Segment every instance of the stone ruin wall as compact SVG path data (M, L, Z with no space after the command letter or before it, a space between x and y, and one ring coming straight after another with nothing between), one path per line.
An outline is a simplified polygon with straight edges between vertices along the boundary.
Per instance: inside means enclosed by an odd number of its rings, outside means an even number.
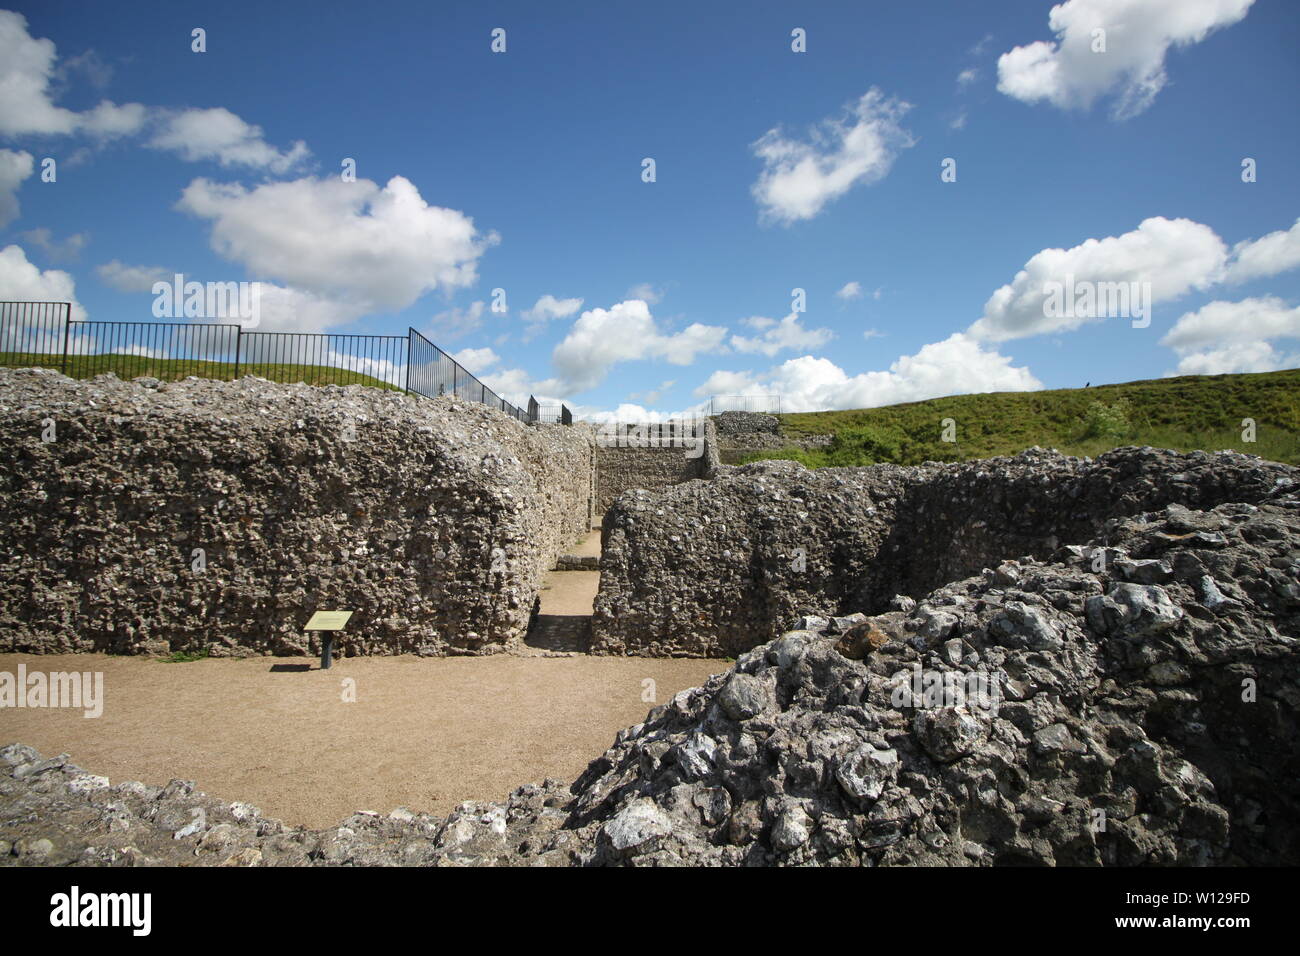
M245 803L223 803L178 780L163 787L112 781L17 743L0 748L0 865L794 865L1284 865L1297 859L1300 621L1300 470L1246 456L1123 448L1089 461L1035 450L1010 458L958 464L807 471L789 461L722 469L718 479L623 495L605 518L607 566L598 610L629 629L606 634L605 652L738 653L732 668L654 708L570 784L555 780L517 787L503 802L465 802L445 819L398 808L387 816L364 810L323 831L284 826ZM915 686L922 672L948 683L982 677L997 691L990 700L932 701ZM487 412L452 406L428 443L453 468L451 437ZM69 482L106 465L85 441L59 471ZM520 491L444 479L437 486L495 500ZM493 457L475 444L468 471ZM576 429L542 450L558 457ZM0 399L0 421L26 420ZM109 521L88 513L80 525L104 530ZM115 474L135 476L128 454ZM24 501L37 514L37 485ZM798 627L770 640L764 630ZM316 464L302 474L334 475Z
M777 435L781 433L780 419L771 414L740 411L724 411L713 417L718 436L723 441L745 435Z
M688 435L689 442L702 442L699 446L684 447L679 444L671 444L672 436L665 438L656 425L640 433L627 431L637 427L624 424L597 429L597 488L595 516L601 517L616 499L634 489L661 491L687 481L711 477L719 464L717 435L711 422L705 421L701 434Z
M99 651L126 653L206 652L215 656L318 653L318 641L301 630L316 609L350 609L357 612L335 642L343 654L479 654L499 651L524 638L544 575L560 554L589 528L593 512L594 434L588 426L526 425L482 405L449 398L426 400L368 387L283 386L250 377L230 383L203 380L122 382L110 375L80 382L46 370L0 370L0 438L9 460L0 472L0 650L34 652ZM51 421L54 441L41 440Z
M713 417L717 432L720 461L727 464L738 464L747 456L755 452L795 448L808 451L829 447L834 436L828 434L800 436L796 437L784 435L780 418L770 414L735 411L728 411Z
M1066 546L1049 561L1012 560L874 616L805 617L793 631L737 656L734 666L651 710L643 722L622 731L576 780L522 785L499 802L465 801L444 819L411 809L359 812L316 832L267 819L246 802L224 803L177 779L164 787L106 779L17 743L0 749L0 865L705 866L1287 865L1300 856L1300 727L1296 706L1300 698L1300 487L1285 479L1260 504L1226 503L1204 511L1177 506L1107 523L1106 569L1098 571L1093 548ZM982 685L991 695L936 701L917 685L922 671L942 687Z
M1163 509L1170 504L1205 510L1223 502L1255 503L1295 485L1300 469L1233 453L1178 453L1125 447L1088 460L1035 449L1015 457L962 463L809 470L789 461L761 462L738 468L723 466L717 480L624 497L605 514L601 585L593 615L593 653L731 657L779 636L805 614L838 615L885 612L896 595L917 598L936 588L1023 555L1045 560L1063 546L1086 544L1104 533L1110 519Z

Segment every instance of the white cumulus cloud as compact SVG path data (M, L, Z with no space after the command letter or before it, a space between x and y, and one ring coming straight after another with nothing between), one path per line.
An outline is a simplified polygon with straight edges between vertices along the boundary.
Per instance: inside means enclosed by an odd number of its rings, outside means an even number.
M1245 17L1254 0L1069 0L1051 7L1048 26L1056 36L1055 41L1038 41L1012 49L998 59L998 90L1027 104L1046 101L1062 109L1089 108L1102 96L1115 96L1112 114L1116 119L1126 119L1144 111L1166 83L1165 60L1168 49L1200 43L1214 30L1233 25ZM1105 52L1094 52L1094 30L1104 30Z
M17 196L18 189L23 181L32 175L34 163L32 155L24 151L15 151L0 148L0 227L6 226L20 215L21 208Z
M253 277L274 280L322 298L336 299L363 312L403 309L433 289L452 290L471 285L477 278L477 260L498 237L478 233L471 218L458 211L429 205L410 181L396 175L382 189L371 180L305 179L264 184L250 190L238 184L218 184L202 178L192 181L176 207L212 222L211 247L224 258L242 264Z
M856 185L877 182L887 174L900 150L914 144L912 136L898 124L910 105L872 88L838 118L829 118L811 129L808 142L787 138L778 127L768 131L750 147L763 162L763 170L751 191L760 207L762 218L786 224L815 217L829 203L839 198Z
M140 130L145 124L149 116L149 110L141 104L135 103L120 105L107 101L102 101L95 108L80 114L80 129L96 137L104 139L112 139L132 134Z
M22 232L21 237L29 243L40 248L50 258L57 261L68 261L77 259L89 240L88 233L75 233L62 240L56 238L51 230L45 226Z
M1155 217L1143 221L1136 229L1121 235L1087 240L1069 249L1043 249L1028 260L1012 281L996 290L985 304L982 316L967 332L983 340L996 341L1071 330L1105 318L1099 309L1093 316L1045 310L1046 283L1116 283L1149 282L1152 304L1173 300L1193 290L1205 291L1225 282L1239 282L1271 276L1300 266L1300 220L1288 230L1279 230L1257 239L1241 241L1230 249L1209 226L1186 219Z
M50 86L56 70L56 46L51 40L34 38L30 35L25 17L13 11L0 10L0 133L14 136L31 135L65 135L82 131L101 138L109 138L136 132L146 120L146 109L139 104L118 105L106 100L87 112L76 112L56 105Z
M525 407L530 396L535 397L540 405L557 404L565 401L564 397L567 393L567 386L557 379L534 380L526 370L517 368L509 368L483 374L474 373L481 381L499 395L517 406Z
M552 361L560 379L564 384L564 394L581 392L599 385L614 365L621 362L657 358L676 365L690 365L699 353L719 349L726 335L726 328L695 323L670 335L659 328L644 300L633 299L621 302L607 309L595 308L584 312L552 353Z
M487 308L485 301L477 300L464 307L454 307L440 312L433 316L430 322L430 329L436 344L456 340L481 327Z
M187 161L212 160L225 167L240 166L266 170L278 174L286 173L308 157L309 151L303 141L296 141L288 151L280 151L266 142L261 127L248 123L225 108L193 109L160 111L156 115L159 127L147 144L153 148L174 152Z
M733 335L730 340L731 346L741 353L760 353L771 357L784 350L803 350L820 348L835 337L829 328L807 329L800 324L798 313L791 313L778 322L764 317L755 317L745 321L753 327L767 329L761 336L749 337Z
M555 319L566 318L577 312L585 301L581 298L558 299L549 293L541 296L536 302L533 307L520 313L523 318L529 322L540 323Z
M648 283L639 283L627 291L623 297L625 299L641 299L651 306L656 304L662 299L663 294L662 290Z
M361 317L367 310L356 303L346 302L310 291L259 280L259 322L257 328L263 331L285 331L318 332L349 323Z
M84 72L96 87L108 84L112 71L91 51L59 62L53 41L31 37L25 17L10 11L0 11L0 135L85 135L98 140L110 140L152 129L147 145L176 153L188 161L211 160L226 166L244 166L283 175L310 155L305 143L299 141L283 152L265 142L262 131L225 108L199 108L177 109L145 106L139 103L118 104L105 99L92 108L78 112L57 105L58 92L70 75Z
M1043 386L1025 367L1012 367L1010 358L987 348L964 333L956 333L941 342L927 344L912 355L901 356L885 370L850 375L828 359L805 356L789 360L762 373L717 371L695 390L695 395L724 394L780 394L784 411L802 411L871 407L972 392L1035 390Z
M1282 337L1300 338L1300 308L1290 308L1281 298L1271 297L1249 298L1238 302L1214 301L1193 312L1185 313L1161 340L1162 344L1180 351L1188 351L1211 345L1245 343Z
M453 353L451 357L472 373L478 375L483 371L497 364L500 359L496 352L487 346L482 348L466 348Z
M150 292L155 282L173 282L175 271L159 266L137 266L127 265L115 259L96 268L96 274L104 283L119 291L130 293L139 293Z
M1144 220L1134 231L1101 239L1091 238L1069 249L1049 248L1034 254L1011 282L997 289L985 304L982 317L967 331L976 338L997 341L1072 329L1099 319L1061 312L1049 315L1044 307L1046 282L1091 282L1150 282L1153 303L1175 298L1193 289L1204 289L1221 279L1229 253L1225 244L1208 226L1188 220L1155 217Z
M23 248L17 245L9 245L0 251L0 289L4 290L3 299L18 301L71 302L71 319L78 321L87 319L86 309L77 301L74 278L65 271L52 269L43 271L29 261Z
M1300 365L1300 352L1293 350L1288 354L1280 350L1272 343L1278 339L1300 339L1300 308L1293 308L1279 298L1269 296L1232 302L1216 300L1195 311L1183 314L1160 343L1173 349L1180 357L1176 374L1213 374L1268 371Z
M1252 342L1248 343L1236 343L1223 347L1190 354L1182 357L1176 371L1167 374L1174 375L1210 375L1249 372L1265 372L1300 366L1300 350L1286 354L1280 352L1269 342Z
M1274 275L1300 266L1300 218L1289 230L1278 230L1255 240L1246 240L1233 246L1232 261L1229 265L1226 278L1230 282L1241 282Z

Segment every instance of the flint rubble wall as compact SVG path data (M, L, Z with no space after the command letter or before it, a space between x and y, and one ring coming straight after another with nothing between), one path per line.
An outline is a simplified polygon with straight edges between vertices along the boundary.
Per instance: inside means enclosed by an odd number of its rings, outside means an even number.
M730 657L777 637L803 614L880 613L899 595L915 598L1016 556L1047 557L1062 545L1085 543L1103 533L1108 520L1177 505L1205 510L1223 502L1255 503L1296 484L1300 469L1234 453L1175 452L1123 447L1090 460L1034 449L1014 457L962 463L809 470L789 461L761 462L737 468L722 466L718 480L672 487L656 494L641 490L616 501L604 518L601 584L593 620L593 653Z
M345 655L404 653L428 655L495 653L525 635L543 577L560 553L589 528L593 510L594 434L588 426L526 425L482 405L449 398L426 400L368 387L282 386L251 377L237 381L125 382L108 375L80 382L49 371L0 369L0 437L9 459L0 476L0 648L5 651L151 653L206 651L215 656L318 653L318 642L301 628L316 609L351 609L357 613L335 642ZM54 441L42 440L51 421Z
M691 480L711 477L718 466L717 435L711 422L705 422L702 435L692 434L687 436L687 445L667 443L673 438L663 439L656 429L653 440L661 443L656 447L646 447L644 438L634 434L629 438L625 436L626 428L635 426L620 425L617 432L612 429L598 430L596 515L601 516L618 497L635 489L660 491Z
M713 417L719 438L725 440L739 435L754 434L766 434L779 435L781 431L780 419L771 414L740 411L725 411Z
M833 436L828 434L791 437L784 435L780 419L770 414L728 411L711 418L716 426L719 452L721 460L729 464L739 463L746 456L756 451L796 448L807 450L825 448L831 444Z
M739 656L732 668L652 709L568 786L556 780L516 788L504 802L466 802L442 819L411 809L355 813L337 826L314 832L263 818L250 804L220 802L180 780L163 787L111 781L17 743L0 750L0 865L404 865L487 866L1288 865L1300 854L1297 703L1300 699L1300 497L1294 484L1257 504L1238 502L1195 511L1177 505L1111 522L1102 540L1060 548L1049 561L1013 560L872 617L804 618L796 629ZM928 689L970 685L974 676L993 692L963 706ZM1106 552L1106 569L1096 571L1096 549Z
M674 622L699 628L722 609L698 604L701 565L665 533L707 525L703 542L742 551L736 614L761 623L784 582L762 549L782 546L787 509L846 560L874 551L879 581L846 573L841 593L863 595L867 613L803 617L791 631L739 655L732 668L654 708L567 786L558 779L517 787L504 802L465 802L444 819L409 809L359 812L323 831L284 826L245 803L222 803L180 780L163 787L112 781L18 743L0 748L0 865L380 865L509 866L998 865L1287 865L1299 855L1300 491L1295 470L1239 455L1179 455L1147 449L1121 449L1092 461L1038 453L967 465L809 473L775 464L620 500L608 521L647 574L663 576L669 559L680 563ZM960 570L989 551L1053 546L1050 557L996 560L982 574L946 583L919 598L895 596L876 614L872 595ZM992 694L962 703L946 695L974 678ZM1099 535L1055 548L1053 540L1099 523ZM835 583L826 555L809 546L809 566ZM914 560L899 564L888 545L910 541Z

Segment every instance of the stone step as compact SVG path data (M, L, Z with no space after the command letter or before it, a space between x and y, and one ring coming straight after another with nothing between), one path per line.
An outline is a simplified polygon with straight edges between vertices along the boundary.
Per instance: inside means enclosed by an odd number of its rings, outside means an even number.
M587 571L600 570L600 555L586 555L566 554L558 557L553 570L558 571Z

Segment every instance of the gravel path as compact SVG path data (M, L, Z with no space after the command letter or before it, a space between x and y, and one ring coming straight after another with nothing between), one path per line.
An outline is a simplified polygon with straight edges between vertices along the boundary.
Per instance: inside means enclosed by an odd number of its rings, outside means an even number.
M0 654L0 670L16 674L21 662L30 672L103 671L105 705L102 717L87 720L79 709L7 709L0 711L0 745L20 740L52 755L68 751L84 769L119 781L135 779L161 786L173 778L189 779L216 798L247 801L290 824L328 827L359 808L387 812L399 806L443 815L468 799L501 800L519 783L552 777L570 781L611 744L616 731L644 720L647 710L729 666L723 661L596 657L528 658L501 655L475 658L374 657L341 659L327 672L302 659L266 657L170 664L144 658L93 654L55 655ZM355 679L356 702L343 703L344 680ZM654 700L643 700L646 678L654 681Z

